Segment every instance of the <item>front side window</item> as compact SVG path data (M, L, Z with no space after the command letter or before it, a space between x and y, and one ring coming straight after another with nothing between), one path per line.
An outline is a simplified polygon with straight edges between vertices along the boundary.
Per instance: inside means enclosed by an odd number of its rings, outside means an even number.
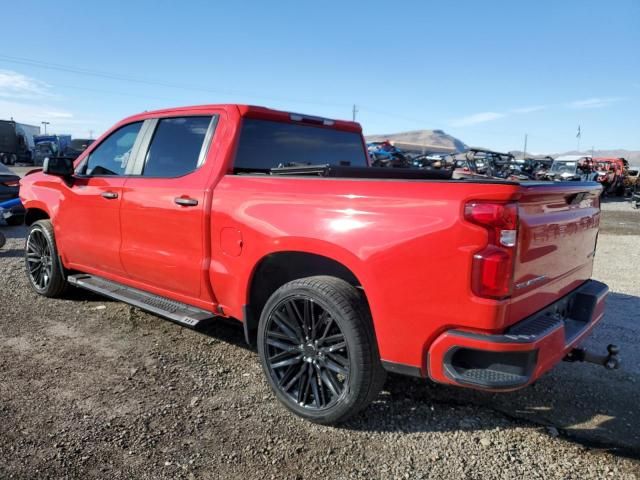
M197 168L201 154L206 147L204 142L212 117L208 116L194 116L190 117L168 118L160 119L148 149L144 165L143 176L152 177L178 177L193 171Z
M288 123L254 119L244 119L234 165L235 171L254 171L263 172L280 166L319 165L325 164L364 167L368 166L367 158L360 133L294 123Z
M131 157L131 153L137 137L143 122L136 122L124 126L114 132L95 149L90 154L87 161L84 172L86 175L95 176L112 175L116 176L124 174L129 161L133 161Z

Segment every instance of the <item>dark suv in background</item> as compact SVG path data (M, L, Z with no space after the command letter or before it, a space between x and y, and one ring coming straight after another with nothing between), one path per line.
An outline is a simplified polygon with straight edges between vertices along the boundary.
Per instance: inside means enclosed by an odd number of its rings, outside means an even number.
M4 202L18 197L20 176L11 171L9 168L4 165L0 164L0 205ZM21 204L6 210L0 209L0 219L4 218L5 222L10 225L18 225L23 223L25 211Z

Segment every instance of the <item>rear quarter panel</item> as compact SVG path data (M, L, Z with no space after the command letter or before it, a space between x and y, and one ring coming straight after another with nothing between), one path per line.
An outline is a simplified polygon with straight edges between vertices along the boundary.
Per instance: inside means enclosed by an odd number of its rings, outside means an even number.
M340 262L353 272L363 287L370 305L381 355L384 360L420 366L423 362L424 347L444 329L463 326L473 329L493 328L505 320L502 302L488 301L472 296L468 278L472 255L486 240L486 232L461 220L463 205L467 200L487 198L508 200L515 195L518 187L506 185L418 181L331 179L225 175L215 188L212 203L212 251L211 280L217 298L230 315L242 319L242 306L248 302L247 296L254 268L264 256L277 251L300 251L326 256ZM243 247L239 255L221 247L222 229L240 232Z

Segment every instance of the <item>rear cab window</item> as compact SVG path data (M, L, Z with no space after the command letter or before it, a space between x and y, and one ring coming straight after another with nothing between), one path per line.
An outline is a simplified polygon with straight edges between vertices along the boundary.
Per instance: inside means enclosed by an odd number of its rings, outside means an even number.
M159 119L145 156L142 173L143 177L156 177L171 178L185 175L195 170L203 163L208 144L205 140L212 124L212 115L203 116L176 117Z
M291 123L249 118L244 118L234 163L234 173L268 173L272 168L311 165L331 165L364 167L368 166L366 153L360 133L298 123Z

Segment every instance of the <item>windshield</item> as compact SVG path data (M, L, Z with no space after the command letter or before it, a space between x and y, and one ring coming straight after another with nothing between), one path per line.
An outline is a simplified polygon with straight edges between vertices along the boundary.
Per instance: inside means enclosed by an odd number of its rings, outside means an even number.
M573 161L571 162L554 162L551 168L551 172L558 173L569 173L573 174L576 172L577 162Z
M329 164L333 165L367 167L368 163L361 135L357 133L295 123L287 123L254 119L244 119L234 165L235 169L246 171L268 171L279 166L320 165Z

